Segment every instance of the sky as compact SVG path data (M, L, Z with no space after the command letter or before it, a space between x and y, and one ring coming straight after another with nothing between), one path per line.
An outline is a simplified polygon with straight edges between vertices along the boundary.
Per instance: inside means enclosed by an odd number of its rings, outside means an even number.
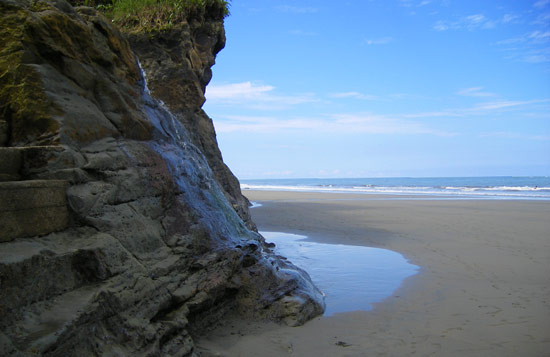
M499 176L550 176L550 0L310 0L232 0L230 16L225 20L227 44L217 57L212 80L207 89L204 109L213 120L224 160L239 179L283 178Z

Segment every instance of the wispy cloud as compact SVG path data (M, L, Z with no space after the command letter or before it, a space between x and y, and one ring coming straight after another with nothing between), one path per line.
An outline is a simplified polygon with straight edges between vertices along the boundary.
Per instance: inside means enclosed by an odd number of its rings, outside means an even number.
M455 134L428 127L422 123L389 116L366 114L337 114L332 116L335 120L336 125L348 128L353 132L358 132L374 134L387 134L424 135L451 136Z
M550 39L550 31L534 31L530 33L528 37L533 40L536 41L549 41Z
M277 6L276 8L278 11L290 13L303 14L310 13L314 13L318 12L318 9L313 7L303 7L287 5L283 5L281 6Z
M438 118L459 117L463 117L475 115L485 115L496 114L505 111L514 110L520 107L531 105L550 103L550 99L535 99L537 100L517 101L505 100L480 103L474 106L470 107L449 109L445 109L438 111L424 112L404 114L400 117L407 118Z
M309 118L300 117L287 119L287 118L252 116L227 116L223 118L217 118L216 125L216 132L256 132L271 133L280 131L297 130L306 130L310 132L351 133L376 134L426 135L446 136L450 136L455 134L431 128L421 123L410 120L406 120L385 116L358 113L360 114L338 114Z
M542 63L546 63L550 62L550 50L546 49L548 50L533 51L529 54L523 57L523 60L528 63L535 63L533 64Z
M360 93L361 92L357 92L351 91L353 92L343 92L330 94L330 97L335 98L348 98L364 100L376 100L380 99L378 96Z
M550 31L544 30L535 30L523 34L523 35L499 41L495 44L502 46L503 50L507 52L507 58L530 63L539 63L550 62Z
M517 21L520 17L519 15L511 14L505 14L500 21L504 24L505 24Z
M250 99L259 97L265 95L265 93L272 91L275 87L266 85L257 85L250 82L242 82L240 83L236 83L220 85L211 85L207 87L206 96L207 94L208 99L214 100L243 99Z
M269 116L250 116L233 115L229 116L218 117L215 123L216 132L220 133L229 132L263 132L270 133L283 130L293 130L298 129L302 130L307 129L316 129L320 127L319 122L314 120L296 118L292 119L288 119Z
M439 20L433 25L433 29L437 31L458 30L465 30L472 31L480 29L492 29L505 20L508 22L512 21L510 17L503 18L502 20L493 20L488 18L482 14L473 14L454 20ZM512 14L507 16L513 16Z
M475 15L471 15L464 18L464 22L469 26L478 26L482 24L486 21L486 17L484 15L480 14L473 14Z
M248 81L239 83L223 84L219 85L215 84L211 84L207 87L206 94L207 100L220 104L233 105L261 110L273 110L284 109L299 104L318 101L312 93L305 93L293 95L283 95L275 94L275 86L255 84Z
M486 111L497 110L533 104L542 103L546 103L550 100L538 100L516 101L508 101L496 101L479 104L468 110L471 111Z
M507 39L503 40L497 42L498 45L506 45L511 44L526 43L535 44L545 42L550 42L550 31L541 31L537 30L535 31L528 32L520 36Z
M430 4L434 1L432 0L400 0L400 2L399 4L403 7L411 8L412 7L422 7Z
M383 38L369 39L365 40L365 43L368 45L382 45L387 44L393 41L393 38L391 37L381 37Z
M483 91L483 87L469 87L471 88L466 88L461 90L457 92L457 94L462 96L481 97L492 97L496 96L496 94L489 92Z
M434 24L433 29L437 31L445 31L451 29L451 27L452 25L447 22L443 21L439 20L441 21L438 21Z
M492 137L508 139L515 139L526 140L533 141L531 140L542 141L550 141L550 135L533 135L514 132L509 132L501 131L499 132L493 132L483 133L479 135L482 138Z
M537 16L531 23L533 25L538 25L547 26L548 22L550 19L550 12L545 12L538 15Z
M532 5L536 8L540 9L545 7L549 5L550 5L550 0L538 0Z

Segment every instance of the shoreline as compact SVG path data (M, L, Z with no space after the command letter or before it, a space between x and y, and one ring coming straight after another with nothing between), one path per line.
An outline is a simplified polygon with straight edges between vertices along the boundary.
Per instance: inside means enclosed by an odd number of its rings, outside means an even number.
M369 311L358 311L316 318L301 327L291 328L256 322L233 320L198 342L206 351L219 352L224 356L240 356L260 354L267 356L295 355L300 356L342 356L434 354L480 356L544 356L550 348L550 244L550 202L535 200L449 200L429 199L417 200L406 197L394 201L363 194L259 191L245 190L244 194L251 200L263 204L251 210L253 218L260 231L273 231L306 235L310 241L367 246L393 250L421 268L418 273L406 279L396 291Z

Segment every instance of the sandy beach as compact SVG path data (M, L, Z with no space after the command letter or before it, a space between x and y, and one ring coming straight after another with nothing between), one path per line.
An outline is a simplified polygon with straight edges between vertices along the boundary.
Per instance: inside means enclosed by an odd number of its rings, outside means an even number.
M263 205L252 210L253 219L261 231L274 231L300 234L318 242L380 247L400 253L412 263L420 267L419 273L405 280L400 288L370 311L358 311L317 318L300 327L293 328L258 322L231 320L198 341L203 355L238 356L463 356L550 356L550 201L502 200L449 200L408 197L346 194L258 191L247 190L243 193L252 201Z

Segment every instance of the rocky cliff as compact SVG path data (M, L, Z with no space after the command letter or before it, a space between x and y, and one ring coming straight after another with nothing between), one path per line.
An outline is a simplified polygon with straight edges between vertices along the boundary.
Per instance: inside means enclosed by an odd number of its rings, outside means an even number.
M250 220L246 199L241 195L237 181L222 161L211 120L201 109L216 53L224 47L223 19L207 17L179 23L163 32L123 34L91 7L73 7L65 1L0 0L0 317L0 355L194 355L193 335L214 324L230 309L246 316L300 324L323 311L323 299L305 272L272 253Z

